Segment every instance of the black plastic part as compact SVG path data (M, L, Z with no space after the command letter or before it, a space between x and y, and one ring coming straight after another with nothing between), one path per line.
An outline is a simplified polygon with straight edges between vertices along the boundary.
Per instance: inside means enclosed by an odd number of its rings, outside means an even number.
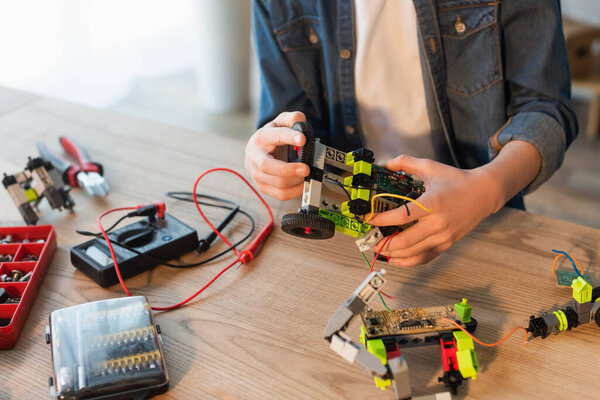
M547 325L545 321L541 316L536 318L533 314L530 318L529 325L527 331L531 333L533 337L541 337L542 339L546 338L549 334Z
M461 385L464 379L459 371L453 370L449 371L445 371L443 377L438 377L438 382L443 382L445 386L449 388L453 395L456 395L458 387Z
M334 236L335 230L335 226L334 222L317 214L309 213L291 213L283 216L281 223L281 229L286 233L299 237L310 239L328 239Z
M568 325L568 330L569 330L578 326L579 326L579 316L577 312L571 307L570 306L565 309L562 310L564 313L566 317Z
M465 323L465 327L468 332L471 333L475 332L476 329L478 324L477 320L475 318L471 317L471 321L467 323Z
M5 173L3 178L2 183L6 189L7 187L17 183L16 178L15 179L14 175L8 175Z
M356 150L352 152L354 159L355 162L360 161L364 161L368 163L373 163L375 160L373 151L363 148Z
M362 173L358 173L360 174L353 175L352 183L352 187L366 187L371 186L372 182L372 177L369 175Z
M600 326L600 310L598 310L595 315L594 320L599 328Z
M53 378L51 377L49 377L48 382L49 387L52 387L53 385Z
M49 333L47 333L46 332L45 337L46 344L50 344L51 340L51 337Z
M299 157L299 161L306 164L310 167L313 165L315 147L314 143L315 139L314 133L312 127L309 123L305 122L296 122L291 128L304 134L306 141L304 146L300 150Z
M371 209L369 202L363 199L353 199L348 202L348 206L349 210L352 214L359 215L364 215L370 213Z
M150 232L145 234L145 239L152 239L145 244L141 241L133 244L143 244L135 249L160 260L173 260L196 249L198 245L197 231L190 227L169 214L165 212L165 219L150 223L145 219L116 230L108 234L112 241L131 234L131 232L141 235L141 231ZM112 260L106 265L102 265L87 255L86 250L93 246L110 257L110 253L108 247L103 239L96 238L71 248L71 260L72 264L101 286L108 287L116 284L118 280ZM155 267L159 262L134 253L117 245L112 245L117 257L121 275L126 279Z
M46 164L43 159L39 157L33 158L29 157L28 160L26 167L27 170L31 171L37 168L47 166L44 164ZM48 163L48 165L52 165L50 164Z
M600 286L592 289L591 298L591 303L594 303L600 296Z
M324 173L323 170L313 166L311 166L309 175L304 179L307 180L315 180L321 182L323 181L323 177Z

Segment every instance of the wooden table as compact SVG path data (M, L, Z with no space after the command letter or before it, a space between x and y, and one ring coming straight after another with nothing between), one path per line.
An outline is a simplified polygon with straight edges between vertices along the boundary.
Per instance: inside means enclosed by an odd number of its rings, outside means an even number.
M321 334L329 317L367 275L367 268L350 237L339 234L329 241L303 241L287 235L276 229L258 258L248 266L226 273L212 288L187 307L154 316L162 328L171 388L162 398L185 399L392 399L392 393L376 389L371 378L330 351ZM0 399L46 399L48 378L51 373L50 350L42 337L50 312L67 306L124 295L119 285L102 289L69 264L69 248L85 240L73 232L77 228L95 230L95 216L108 208L166 200L168 211L197 228L201 236L208 232L191 204L165 198L166 190L191 190L194 179L208 168L222 166L243 170L244 142L212 135L178 129L109 112L2 88L0 94L1 171L12 172L22 169L28 155L34 155L38 139L57 147L57 136L67 134L79 140L96 160L104 164L111 191L107 198L91 198L74 189L75 215L43 208L41 222L56 226L59 247L15 349L0 352ZM526 325L530 315L563 307L571 300L571 290L556 287L550 271L555 247L572 253L588 268L593 278L600 278L600 230L514 210L503 210L484 221L473 233L425 267L407 269L388 268L386 291L399 299L388 302L392 308L452 304L467 296L479 323L477 337L488 342L496 341L518 325ZM495 348L476 346L480 367L479 378L460 387L459 397L486 399L529 398L597 398L600 357L600 328L592 324L542 340L537 338L524 348L520 334ZM223 267L232 258L185 272L161 266L127 281L134 294L147 295L153 305L169 305L192 293ZM406 349L414 394L434 393L442 389L436 378L442 374L438 347ZM200 187L203 192L235 198L265 226L266 213L241 182L226 175L207 177ZM7 194L0 194L0 222L6 226L24 224ZM278 223L282 215L298 207L297 202L269 201ZM242 219L226 233L235 238L243 234L249 225ZM355 320L348 331L357 338L359 323ZM207 210L210 217L217 219L224 213ZM372 308L382 308L374 299Z

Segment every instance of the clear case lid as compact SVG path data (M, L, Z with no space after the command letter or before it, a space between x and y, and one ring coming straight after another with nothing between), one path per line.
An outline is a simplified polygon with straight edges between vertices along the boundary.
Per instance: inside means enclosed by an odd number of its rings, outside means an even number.
M131 393L133 398L144 398L146 394L154 389L168 385L168 377L160 341L160 334L153 322L150 306L146 298L141 296L105 300L78 305L53 312L50 316L50 334L51 338L54 384L51 396L60 399L82 399L122 397L123 392Z

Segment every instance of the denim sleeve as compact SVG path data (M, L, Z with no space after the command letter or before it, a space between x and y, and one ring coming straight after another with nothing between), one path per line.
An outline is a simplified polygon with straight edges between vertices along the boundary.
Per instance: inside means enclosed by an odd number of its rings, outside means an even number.
M258 129L284 111L301 111L309 115L313 107L286 56L279 46L268 8L269 2L262 0L254 0L252 9L253 19L253 29L257 56L260 69L260 101L257 127Z
M573 107L570 100L570 74L566 46L562 29L560 5L558 0L519 0L521 1L503 1L500 6L500 22L502 35L505 82L507 82L507 116L509 120L505 126L491 138L489 151L491 158L495 157L503 146L511 140L521 140L534 144L541 156L541 169L538 175L524 192L531 192L552 176L562 163L565 151L577 135L578 127Z

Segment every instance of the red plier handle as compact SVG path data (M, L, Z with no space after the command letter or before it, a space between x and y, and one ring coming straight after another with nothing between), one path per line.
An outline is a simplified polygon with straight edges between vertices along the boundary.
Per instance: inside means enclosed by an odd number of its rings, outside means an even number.
M103 168L101 164L92 162L86 151L73 140L62 135L59 140L64 150L70 155L77 160L79 166L72 164L67 171L67 177L70 185L75 187L78 186L76 177L79 172L95 172L103 176Z

